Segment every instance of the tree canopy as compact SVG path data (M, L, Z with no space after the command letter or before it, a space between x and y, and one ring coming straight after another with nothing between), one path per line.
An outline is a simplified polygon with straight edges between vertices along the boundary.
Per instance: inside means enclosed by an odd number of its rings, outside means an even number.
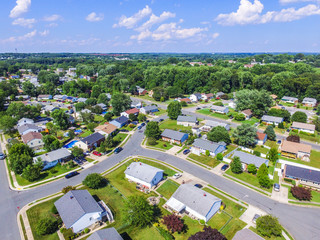
M212 128L210 132L207 135L207 139L214 142L225 142L226 144L230 144L231 142L230 136L228 132L225 128L221 126L217 126L217 127Z
M170 119L177 120L178 116L181 115L182 111L181 113L181 108L182 108L180 103L177 101L173 101L175 102L171 102L168 106L167 109L168 115Z
M233 134L234 139L235 137L235 142L241 146L247 147L254 146L256 143L256 135L257 129L249 124L245 123L243 124L238 126L235 130Z

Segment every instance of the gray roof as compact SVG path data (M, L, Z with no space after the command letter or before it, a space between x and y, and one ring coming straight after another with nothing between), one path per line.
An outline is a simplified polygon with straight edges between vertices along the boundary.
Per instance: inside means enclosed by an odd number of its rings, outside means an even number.
M309 181L317 183L320 183L320 171L307 169L308 168L303 168L295 166L290 165L286 165L286 168L285 175L288 176L292 177Z
M66 158L71 156L71 153L65 148L62 148L55 150L41 155L34 158L37 158L35 159L41 158L43 162L52 162L61 159Z
M102 139L106 138L101 134L97 132L95 133L94 133L86 137L81 140L82 142L88 145L90 145L99 141Z
M94 213L98 212L102 213L103 209L99 205L87 190L72 190L67 193L62 197L54 203L66 227L69 228L75 223L84 215L88 213Z
M23 118L19 120L18 123L18 124L23 123L27 121L30 121L34 123L34 120L29 118Z
M201 93L195 93L192 95L195 95L199 100L201 97Z
M98 103L100 104L96 104L96 106L100 106L102 108L106 108L107 107L106 104L102 103Z
M151 105L147 106L143 107L143 108L146 112L154 110L158 110L158 107L154 105Z
M225 128L228 127L229 124L221 122L209 120L206 120L205 126L208 126L213 128L214 127L220 126Z
M298 98L286 96L284 96L283 98L282 96L282 100L287 101L298 101Z
M102 229L95 232L90 236L86 239L89 240L123 240L123 238L121 236L114 227L109 228L103 229Z
M188 122L195 123L197 122L197 118L194 116L180 116L182 115L178 116L177 121L180 122Z
M44 108L45 111L53 111L54 110L59 109L59 107L52 105L46 105Z
M302 103L312 103L316 104L317 102L318 101L314 98L309 98L307 97L303 99Z
M247 164L247 165L252 164L254 164L258 169L264 162L268 167L268 160L251 154L239 151L236 150L233 155L234 158L235 156L239 157L241 162Z
M237 232L233 238L231 239L234 240L264 240L264 238L260 237L260 236L249 229L247 228L245 228Z
M279 117L271 116L267 115L263 115L261 119L263 121L272 122L279 123L283 122L283 118Z
M218 147L222 146L226 146L226 143L224 142L220 142L218 143L202 139L198 139L200 138L196 139L195 140L193 144L193 146L201 148L205 150L209 150L210 152L214 152L216 151Z
M161 136L176 140L180 141L186 133L181 132L172 130L170 129L166 129L162 132Z
M179 187L174 193L171 198L173 198L177 200L185 205L191 209L204 216L208 215L207 214L211 209L214 203L222 200L208 193L203 190L196 187L191 184L183 184L179 186Z
M220 106L212 105L211 109L217 111L226 111L224 110L228 109L228 107L222 106Z
M78 98L77 101L80 102L84 102L88 99L86 98Z
M124 124L124 123L128 122L129 119L125 116L121 116L109 122L112 124L112 122L115 122L113 121L120 123L120 124Z
M83 109L82 111L81 109L81 113L91 113L91 110L87 109Z
M124 173L131 176L148 183L150 183L158 172L165 172L162 170L149 165L139 162L132 162L129 166L125 171Z
M27 130L30 129L38 131L40 130L40 131L43 129L33 124L25 124L23 125L18 127L18 131L20 135Z

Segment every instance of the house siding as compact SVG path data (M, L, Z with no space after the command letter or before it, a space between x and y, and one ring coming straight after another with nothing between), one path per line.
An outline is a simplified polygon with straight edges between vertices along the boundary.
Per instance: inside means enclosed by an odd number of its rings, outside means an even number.
M126 174L125 175L126 178L134 182L139 183L149 188L151 188L156 185L162 180L163 176L163 172L158 172L154 177L151 182L146 182L142 180L136 178L130 175Z
M71 227L72 228L74 233L80 232L81 231L95 223L101 220L101 212L95 212L93 213L88 213L82 216L78 221L74 223Z
M33 140L32 140L26 144L29 146L29 147L35 150L37 150L43 147L44 145L43 141L40 139L35 139Z
M180 125L187 126L185 127L192 126L196 126L196 123L189 122L185 122L177 121L177 124Z
M214 203L212 207L208 213L206 217L206 221L205 219L206 222L209 221L220 208L221 204L221 201L218 201Z

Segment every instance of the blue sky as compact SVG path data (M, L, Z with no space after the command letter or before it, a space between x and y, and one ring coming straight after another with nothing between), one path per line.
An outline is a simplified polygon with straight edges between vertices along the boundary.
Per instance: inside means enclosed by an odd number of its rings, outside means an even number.
M14 52L15 48L20 52L187 52L320 52L320 0L202 0L198 1L184 0L68 0L7 0L1 2L0 15L0 52Z

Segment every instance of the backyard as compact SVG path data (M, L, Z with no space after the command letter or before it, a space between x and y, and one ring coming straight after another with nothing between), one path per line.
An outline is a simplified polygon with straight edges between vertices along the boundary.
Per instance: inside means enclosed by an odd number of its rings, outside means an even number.
M154 115L159 116L166 113L166 110L159 108L158 109L159 111L158 112L154 112Z
M320 157L320 153L319 151L311 150L310 161L310 162L303 161L298 159L294 159L288 158L281 156L279 158L284 160L301 164L311 166L316 168L320 168L320 160L319 162Z
M178 125L176 120L172 120L168 119L164 121L159 125L159 126L161 130L168 129L176 130L177 131L179 130L184 131L188 131L189 129L189 131L193 128L190 126L186 127L182 125Z

